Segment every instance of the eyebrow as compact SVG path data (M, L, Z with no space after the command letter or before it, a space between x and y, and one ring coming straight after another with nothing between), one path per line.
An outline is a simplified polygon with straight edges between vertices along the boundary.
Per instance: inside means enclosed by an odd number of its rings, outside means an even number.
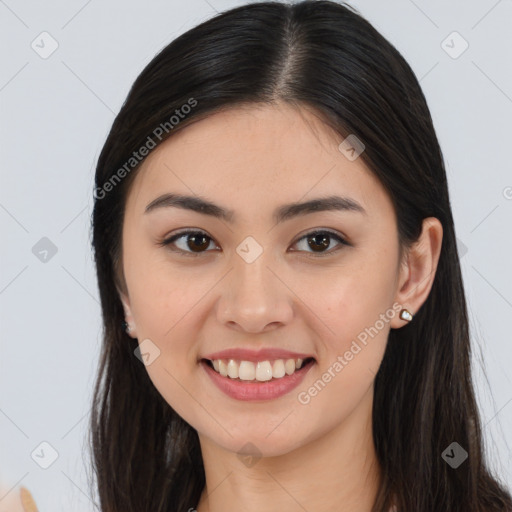
M279 207L274 211L273 216L274 222L279 223L300 216L317 212L334 210L339 211L350 211L357 212L367 215L366 211L361 204L353 199L347 197L333 196L313 199L305 202L285 204ZM148 204L145 209L145 213L149 213L161 208L168 208L172 207L184 209L211 216L232 223L235 216L235 212L220 206L201 197L167 193L160 196L155 199Z

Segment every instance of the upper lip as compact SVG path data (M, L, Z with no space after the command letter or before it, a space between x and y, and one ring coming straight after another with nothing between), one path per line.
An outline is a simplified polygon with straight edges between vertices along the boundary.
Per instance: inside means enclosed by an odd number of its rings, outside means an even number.
M242 360L255 362L268 360L285 359L306 359L314 357L312 355L290 351L277 348L267 348L256 350L252 350L244 348L234 348L220 351L206 355L203 359L216 360L223 359L228 360L232 359L242 361Z

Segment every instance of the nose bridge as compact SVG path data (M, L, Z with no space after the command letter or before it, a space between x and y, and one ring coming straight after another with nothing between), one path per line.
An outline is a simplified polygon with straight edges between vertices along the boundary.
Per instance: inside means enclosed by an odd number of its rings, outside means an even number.
M233 266L230 279L227 285L228 289L222 294L222 304L220 316L221 321L230 323L234 322L244 329L254 331L264 329L266 325L278 322L287 322L291 316L291 308L286 291L287 289L276 276L271 251L265 248L252 237L247 237L236 249L236 253L233 254Z
M234 259L234 271L233 275L235 296L244 303L246 307L253 302L255 306L261 308L262 304L258 306L257 303L269 301L269 277L275 278L274 274L268 268L271 264L271 252L269 248L264 248L252 237L248 237L237 247Z

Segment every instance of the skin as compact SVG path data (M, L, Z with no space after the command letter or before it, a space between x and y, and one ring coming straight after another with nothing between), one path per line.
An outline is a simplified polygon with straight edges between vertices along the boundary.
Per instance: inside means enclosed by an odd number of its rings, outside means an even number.
M146 368L150 378L163 397L199 434L207 481L197 512L256 511L305 511L370 512L380 478L371 429L374 378L383 357L390 328L402 328L407 322L398 317L397 304L415 314L429 295L437 266L442 240L442 226L436 218L425 219L419 241L399 260L398 232L392 203L382 186L359 158L351 161L337 148L342 140L311 111L282 104L239 107L215 114L176 133L148 156L134 180L127 199L123 231L123 267L126 289L120 290L131 335L141 342L149 338L161 352ZM215 387L197 360L211 352L236 347L277 347L311 354L317 361L299 387L281 398L263 402L245 402L232 399ZM284 204L333 195L348 196L362 205L367 213L348 211L321 211L275 224L271 216L275 208ZM200 196L235 212L233 223L179 208L160 208L144 214L146 206L165 191ZM307 391L350 347L359 334L391 311L391 318L362 348L307 404L299 403L298 392ZM183 255L157 243L184 228L198 229L210 236L198 257ZM311 250L304 235L324 229L338 233L352 245L342 245L332 237L323 253ZM240 257L235 248L249 235L263 248L263 253L251 264ZM186 236L174 243L174 248L194 253L193 244ZM247 465L237 454L255 456ZM242 449L249 442L257 449Z
M30 491L22 486L14 489L0 483L0 512L38 512L38 508Z

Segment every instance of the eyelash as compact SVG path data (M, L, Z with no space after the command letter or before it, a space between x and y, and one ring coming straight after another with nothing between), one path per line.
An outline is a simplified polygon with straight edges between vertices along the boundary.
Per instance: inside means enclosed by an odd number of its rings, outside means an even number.
M184 230L173 235L158 243L159 246L167 247L174 252L178 252L185 256L197 257L211 251L204 251L195 253L190 251L185 251L181 249L174 249L169 247L172 244L176 241L189 235L194 234L204 235L213 242L215 240L202 230ZM341 244L336 249L317 253L306 251L309 255L308 257L312 257L314 258L328 256L340 250L344 246L352 246L342 236L335 232L328 230L314 230L304 235L293 244L294 245L306 238L310 237L314 235L323 234L327 235L339 242ZM305 251L296 251L300 253Z

